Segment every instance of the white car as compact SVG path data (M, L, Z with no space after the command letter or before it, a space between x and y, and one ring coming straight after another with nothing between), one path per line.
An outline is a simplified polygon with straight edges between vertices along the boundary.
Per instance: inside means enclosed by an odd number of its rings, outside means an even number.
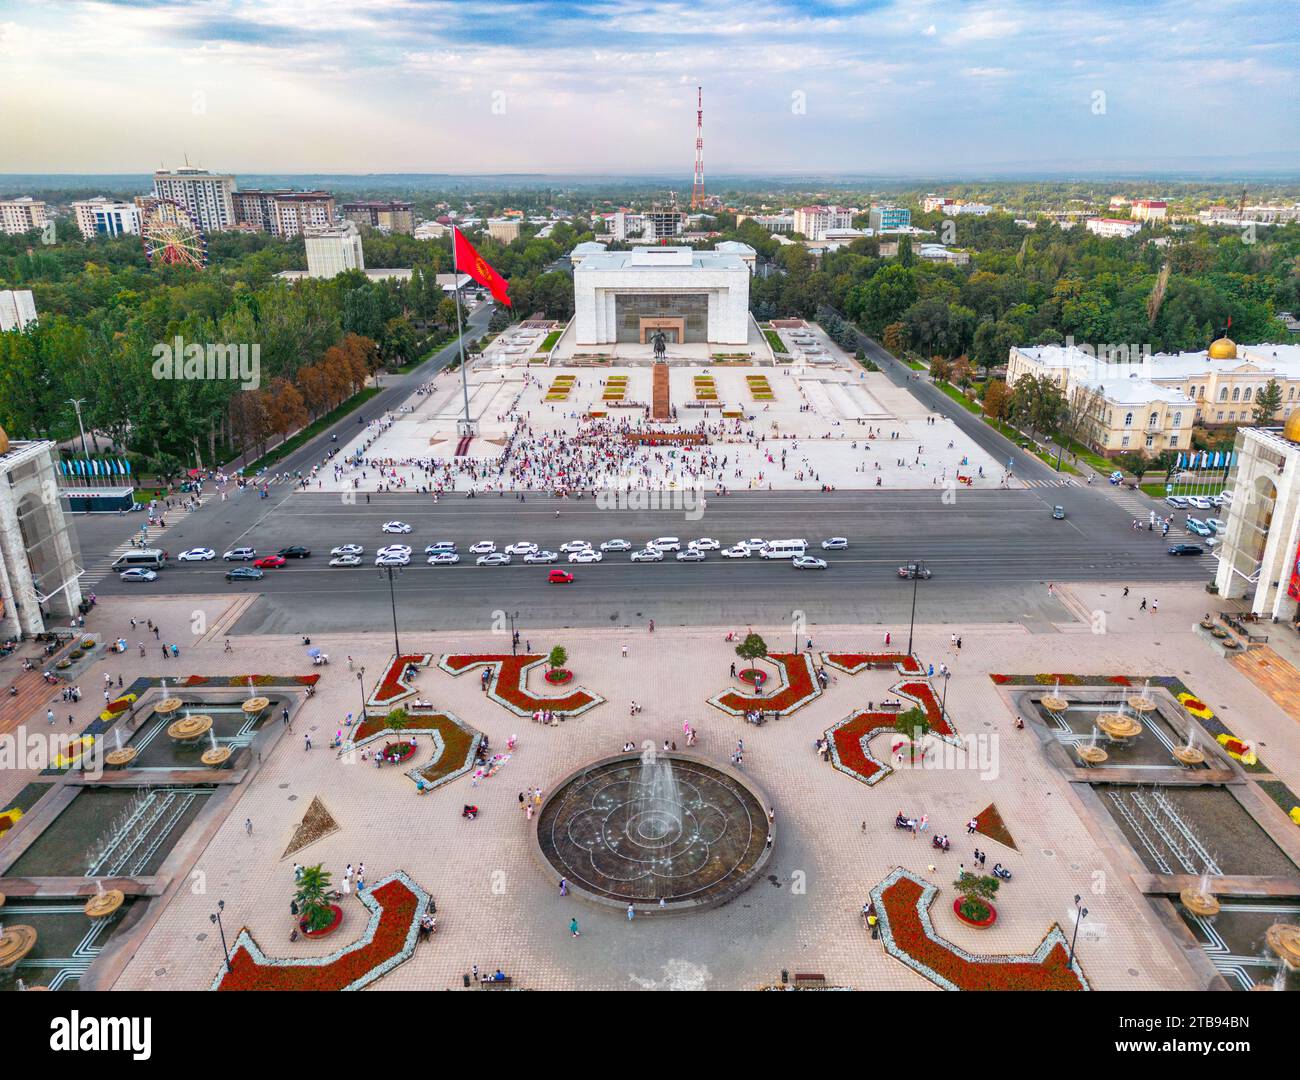
M213 549L205 548L194 548L181 552L177 557L177 561L208 561L214 559L216 554Z
M1221 519L1213 517L1207 517L1204 522L1217 533L1221 533L1225 531L1226 527L1226 523Z
M483 566L507 565L511 563L511 556L503 552L492 552L478 556L476 560L476 565Z
M328 566L333 567L349 567L361 565L362 560L360 555L352 554L344 554L335 556L329 560Z
M751 539L739 541L735 546L746 548L751 554L760 551L768 542L760 538L749 538Z
M739 545L730 548L722 549L720 555L727 558L749 558L751 554L748 548Z
M432 566L449 565L454 565L459 563L460 557L458 553L442 551L433 554L427 557L427 563Z
M481 555L496 553L496 547L495 542L485 540L477 542L471 546L470 551L472 554Z
M561 545L560 551L567 553L572 553L591 549L590 542L583 540L573 540Z
M507 546L504 550L509 554L523 556L538 551L538 544L527 542L517 542Z
M151 582L156 580L158 575L154 570L141 567L133 567L122 572L118 575L121 581L138 581Z
M227 561L250 561L258 557L255 549L251 547L236 547L224 553L223 559Z
M647 547L653 548L665 552L675 552L681 549L680 539L674 537L660 537L647 542Z
M375 554L379 557L397 555L402 555L409 558L412 552L411 546L401 544L387 546L379 549Z
M845 550L848 546L847 538L842 537L832 537L822 541L821 546L823 550Z
M694 548L687 547L687 549L680 551L676 554L677 561L699 562L705 560L706 556L704 551Z
M797 569L826 569L828 565L825 560L811 556L805 555L800 556L795 556L792 560L792 565Z
M687 547L701 551L716 551L721 549L720 542L712 538L704 537L690 542Z
M399 521L392 521L385 523L382 528L383 533L408 534L412 532L412 528L409 524Z
M659 562L663 561L664 556L663 552L653 548L646 548L646 549L635 551L631 554L630 559L633 562Z
M375 565L380 567L389 566L407 566L410 562L410 553L394 552L390 553L377 555Z
M1188 496L1188 501L1192 507L1203 510L1213 509L1214 505L1207 497L1199 496Z
M601 552L619 552L631 550L632 546L628 540L619 538L606 541L601 543L600 548Z
M553 563L557 561L558 555L556 552L547 550L537 550L524 555L523 560L526 563Z
M600 562L604 559L602 552L588 548L571 552L569 555L568 561L572 563L585 563Z
M331 556L359 556L364 554L364 550L361 545L353 544L345 544L333 548L330 552Z

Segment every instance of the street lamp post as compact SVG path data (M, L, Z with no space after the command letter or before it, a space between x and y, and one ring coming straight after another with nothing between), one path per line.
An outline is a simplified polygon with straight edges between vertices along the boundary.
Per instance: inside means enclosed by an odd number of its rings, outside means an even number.
M941 701L940 720L946 715L946 693L951 671L945 670L943 674L943 688Z
M72 405L77 417L83 451L83 455L88 459L89 455L88 447L84 427L82 420L81 407L84 403L86 399L68 399L68 403Z
M1081 902L1081 896L1076 894L1074 898L1074 903L1076 910L1076 920L1071 939L1067 966L1073 966L1075 951L1075 945L1079 928L1082 921L1088 914L1088 908L1080 906Z
M909 632L907 652L910 656L913 650L913 635L915 616L917 597L917 590L920 578L923 572L923 563L919 561L915 563L915 568L912 576L914 585L911 609L911 615L909 623Z
M365 667L361 666L357 672L361 702L361 710L359 714L360 721L364 722L365 718L366 698L364 687L364 679Z
M224 900L218 900L218 911L210 915L210 921L214 924L218 926L223 952L226 973L230 973L231 969L229 952L224 934L224 929L221 918L221 913L224 909Z
M512 656L516 654L516 644L515 621L519 616L519 611L515 611L507 616L510 622L511 636L511 646Z
M386 574L390 591L390 604L392 612L395 656L401 657L395 605L394 576L401 573L401 567L383 566L379 568L381 576Z

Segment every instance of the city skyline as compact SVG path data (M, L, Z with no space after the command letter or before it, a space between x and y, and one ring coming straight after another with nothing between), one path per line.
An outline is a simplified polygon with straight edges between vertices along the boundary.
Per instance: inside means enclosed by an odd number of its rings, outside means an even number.
M221 171L437 173L689 173L694 145L695 86L704 86L705 175L967 173L999 169L1053 172L1190 168L1198 160L1223 162L1226 170L1257 162L1261 170L1295 168L1300 158L1279 136L1296 101L1297 75L1287 61L1296 44L1295 3L1042 5L761 1L737 14L721 4L498 3L361 0L313 4L308 25L301 8L281 2L5 2L0 3L0 62L13 73L5 173L135 173L189 163Z

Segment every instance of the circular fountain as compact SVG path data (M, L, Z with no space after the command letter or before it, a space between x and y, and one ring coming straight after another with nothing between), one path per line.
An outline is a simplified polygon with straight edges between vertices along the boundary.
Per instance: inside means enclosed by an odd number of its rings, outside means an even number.
M1142 724L1136 719L1121 711L1101 713L1096 717L1095 724L1098 729L1110 739L1117 742L1123 742L1137 737L1143 730Z
M167 729L168 736L177 742L186 743L195 742L208 732L213 726L213 720L211 716L204 714L187 714L186 716L172 722Z
M1149 682L1145 682L1141 693L1129 696L1126 700L1126 704L1137 713L1144 713L1156 711L1157 706L1155 699L1149 693Z
M1109 754L1104 748L1094 744L1076 746L1076 752L1080 759L1089 765L1099 765L1108 760Z
M549 871L567 880L571 892L605 906L656 912L698 910L724 903L752 885L772 852L767 840L775 832L764 808L770 804L748 778L728 768L689 754L648 751L645 755L625 754L596 761L563 779L538 814L534 850Z
M84 907L84 914L93 919L104 918L116 912L124 902L124 893L119 889L104 890L101 883L96 882L97 891L95 895L89 898Z
M1179 897L1184 907L1193 914L1202 917L1211 917L1219 913L1220 907L1218 900L1202 886L1189 886L1180 891Z
M252 697L243 702L241 708L244 713L252 715L259 713L266 709L270 704L268 697L258 697Z
M1051 694L1047 695L1040 699L1041 705L1049 711L1053 713L1063 713L1069 706L1069 700L1060 693L1060 685L1058 680L1055 685Z
M213 768L219 768L225 765L233 753L229 746L214 746L203 752L200 759L203 765Z
M4 927L0 935L0 969L13 967L33 949L37 940L37 932L34 927L23 923Z
M1205 759L1204 752L1193 746L1188 745L1175 748L1172 752L1173 756L1184 766L1193 767L1204 763Z
M1282 961L1288 971L1294 972L1300 969L1300 925L1281 923L1274 923L1265 932L1265 941L1270 950Z
M154 706L153 711L158 714L167 715L178 711L183 707L184 703L180 698L172 697L168 697L163 699Z

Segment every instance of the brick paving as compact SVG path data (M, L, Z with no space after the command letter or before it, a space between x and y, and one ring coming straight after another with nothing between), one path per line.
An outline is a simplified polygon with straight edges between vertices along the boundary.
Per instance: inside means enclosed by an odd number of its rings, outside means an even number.
M926 989L930 984L882 952L862 930L857 913L869 888L900 864L941 886L933 920L941 933L974 952L1030 952L1054 921L1069 926L1072 895L1085 894L1091 914L1080 936L1079 956L1098 989L1188 989L1196 982L1130 880L1132 856L1110 851L1029 731L1018 731L989 671L1147 671L1180 675L1243 735L1294 748L1294 721L1191 632L1205 600L1199 589L1164 589L1159 614L1136 613L1137 593L1121 600L1119 585L1071 588L1072 607L1105 614L1101 634L1080 623L1033 635L1005 627L970 627L959 653L950 646L948 629L920 628L917 652L954 669L946 702L960 732L996 738L995 770L901 770L871 789L821 762L811 748L817 734L896 682L892 672L840 675L820 699L788 719L755 728L704 704L727 685L731 650L719 628L627 633L592 630L547 632L533 648L565 643L576 678L610 701L556 728L541 728L488 701L474 680L456 680L432 668L419 674L418 693L489 734L498 750L516 733L521 745L501 773L472 789L468 776L420 799L401 771L344 763L322 746L359 702L357 682L342 660L350 652L373 679L391 655L383 637L312 636L334 659L319 688L230 811L195 865L205 889L179 888L115 985L125 989L202 989L210 984L221 958L206 915L224 898L229 936L247 924L268 954L303 955L332 951L363 924L353 900L342 938L289 945L291 863L279 859L289 835L314 795L321 795L342 828L299 854L340 874L345 864L364 861L370 881L402 868L438 899L440 933L407 963L377 983L377 989L455 988L472 964L513 974L518 985L542 989L749 988L776 980L781 970L824 972L832 982L868 989ZM634 921L558 896L553 878L534 863L515 795L525 787L551 785L579 764L646 738L681 740L683 719L702 732L698 750L725 763L738 737L746 742L745 768L774 799L780 831L770 877L715 912ZM945 901L960 862L971 862L965 820L995 801L1021 849L1011 853L981 838L981 847L1016 873L999 898L1000 920L985 932L958 925ZM176 667L210 673L307 670L297 638L238 638L233 656L214 637ZM501 651L504 638L487 633L404 635L404 651ZM890 825L896 810L930 815L932 829L950 834L954 849L945 857ZM884 629L844 630L818 630L818 650L878 649ZM1300 786L1296 754L1264 750L1280 777ZM474 823L458 816L467 800L484 810ZM771 648L782 648L788 629L768 633ZM302 750L302 730L311 730L318 749ZM575 941L566 929L575 914L584 933ZM645 707L635 719L627 714L633 697Z

